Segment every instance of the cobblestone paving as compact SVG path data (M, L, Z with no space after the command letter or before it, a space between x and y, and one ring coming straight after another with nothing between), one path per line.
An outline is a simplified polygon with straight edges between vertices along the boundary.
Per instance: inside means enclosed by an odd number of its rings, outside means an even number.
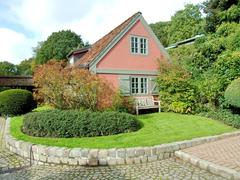
M74 179L139 179L147 180L152 179L203 179L216 180L220 180L224 178L214 175L204 170L197 168L190 164L174 158L144 164L134 165L108 166L100 167L60 166L54 165L56 166L37 165L29 166L29 162L6 150L3 146L3 140L4 120L0 118L0 179L3 180L7 179L12 180L18 179L21 180L30 179L28 180L57 179L69 180Z
M183 150L186 153L188 153L197 157L201 159L209 161L219 165L222 166L230 168L240 172L240 136L236 136L234 137L227 138L220 140L200 145Z
M10 171L16 169L20 169L18 168L24 167L30 164L29 163L29 162L9 151L5 148L4 137L4 133L5 123L4 118L3 120L0 116L0 174L4 172Z

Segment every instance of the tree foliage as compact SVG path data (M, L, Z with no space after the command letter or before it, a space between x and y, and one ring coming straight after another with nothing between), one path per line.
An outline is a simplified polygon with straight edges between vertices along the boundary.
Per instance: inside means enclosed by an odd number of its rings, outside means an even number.
M167 47L169 45L168 34L168 29L170 25L170 22L156 22L158 23L150 24L150 26L157 37L163 45L165 47Z
M16 65L13 64L9 62L5 61L1 62L0 63L0 74L1 76L14 75L18 75L19 73L17 68Z
M180 10L176 12L174 16L171 17L171 25L170 25L168 34L169 40L169 44L172 44L177 42L178 41L186 39L194 36L198 34L202 34L204 32L203 27L204 23L200 9L200 7L199 5L187 4L183 10Z
M60 60L64 60L69 52L75 48L84 46L84 44L80 36L73 32L69 30L63 30L61 31L52 33L47 39L46 41L42 42L39 43L38 47L34 49L36 56L36 64L43 64L50 60L51 59Z
M205 30L208 32L215 32L218 25L219 26L221 23L226 22L239 22L240 12L240 5L239 0L208 0L203 3L203 8L206 15L206 23Z
M32 58L28 58L30 59L26 59L22 61L21 61L19 65L17 65L17 69L18 69L20 75L32 75L33 73L33 67L34 59Z
M183 8L185 9L177 11L171 18L171 21L167 22L159 22L150 25L154 32L161 42L165 47L169 45L188 38L195 36L195 35L204 33L204 20L201 13L199 5L188 4Z
M193 45L187 46L182 46L171 50L170 52L175 63L182 67L183 67L192 73L191 81L194 86L197 87L198 95L197 99L199 105L203 105L207 108L216 108L224 105L224 93L227 87L231 81L239 77L240 77L240 56L239 52L240 46L240 24L233 22L232 23L226 22L228 23L223 23L216 29L216 33L209 34L203 37L196 41Z

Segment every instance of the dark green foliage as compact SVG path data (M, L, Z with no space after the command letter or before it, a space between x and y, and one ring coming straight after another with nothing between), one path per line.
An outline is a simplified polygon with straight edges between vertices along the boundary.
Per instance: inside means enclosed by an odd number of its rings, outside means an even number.
M36 107L36 104L34 100L33 101L33 96L31 92L26 90L18 89L10 89L12 90L7 90L0 92L0 114L5 115L17 115L26 113L30 111Z
M230 52L228 51L222 54L222 55L218 57L218 61L214 64L213 68L214 73L218 74L225 82L225 85L227 85L233 80L237 78L235 77L240 77L240 52L238 51L234 51Z
M178 41L184 40L188 38L190 38L198 34L200 34L204 33L203 27L204 29L204 23L200 9L200 7L199 5L188 4L183 8L185 9L177 11L171 18L170 27L169 25L168 32L169 44L173 44L177 42Z
M17 68L16 65L13 64L9 62L5 61L1 62L0 63L0 76L16 75L20 74L19 73Z
M169 44L168 35L168 31L170 24L170 22L156 22L158 23L150 24L150 26L157 37L163 45L165 47L167 47Z
M194 113L196 105L197 97L197 92L195 87L191 82L191 74L182 68L176 65L170 64L165 62L165 63L161 62L163 63L160 63L160 73L158 77L158 83L160 91L160 96L162 109L166 111L171 111L179 113Z
M197 40L193 45L183 46L171 50L170 53L175 63L191 72L192 75L189 81L193 86L197 88L197 95L199 95L194 98L197 99L197 103L198 109L207 108L215 108L224 105L224 93L229 83L233 80L240 76L240 55L239 51L240 47L240 24L234 23L223 23L217 29L216 33L207 35Z
M198 114L201 116L203 116L217 120L219 120L223 122L225 124L232 126L236 128L240 128L240 115L236 114L232 114L231 111L227 110L220 109L218 110L214 110L207 112Z
M135 131L139 129L140 125L135 116L126 113L112 112L94 112L88 111L66 110L50 110L43 112L37 112L26 114L24 117L22 131L27 134L32 136L45 137L84 137L101 136L110 135L128 132Z
M84 46L84 44L80 36L73 32L69 30L63 30L61 31L52 33L47 39L46 41L39 43L38 47L35 49L36 59L36 64L43 64L52 59L60 60L64 60L69 52L75 48L79 47L80 48Z
M239 18L237 17L240 17L239 4L240 6L239 0L208 0L203 3L203 7L204 11L206 14L206 23L205 30L208 32L214 32L216 31L216 27L220 25L221 23L226 22L231 22L236 21L234 22L239 22Z
M153 30L153 31L164 46L166 47L179 41L184 40L188 38L190 38L196 35L204 33L204 23L205 23L200 10L200 6L199 5L188 4L183 8L185 9L177 11L171 18L171 21L167 22L158 22L150 25Z
M0 92L10 89L12 88L9 87L0 87Z
M32 75L33 73L32 68L32 64L34 60L31 58L27 59L26 59L22 61L21 62L19 65L17 65L18 70L20 75Z
M227 88L224 95L227 105L228 103L231 106L238 108L240 108L240 78L239 78L235 80L231 82L231 83Z

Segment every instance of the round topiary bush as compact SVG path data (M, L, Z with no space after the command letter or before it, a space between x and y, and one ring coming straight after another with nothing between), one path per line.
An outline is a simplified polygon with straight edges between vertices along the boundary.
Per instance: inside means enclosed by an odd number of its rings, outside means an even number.
M19 89L9 89L11 90L7 90L0 92L0 114L3 115L10 115L8 116L14 115L18 115L26 113L30 111L36 107L36 102L34 101L32 93L30 91Z
M112 112L94 112L88 111L66 110L48 110L50 111L37 112L29 113L24 116L22 130L25 133L32 136L43 137L60 137L58 138L67 137L84 137L103 136L135 131L139 129L140 125L135 116L126 113Z
M236 108L240 108L240 78L239 78L235 80L231 82L231 83L227 88L224 95L227 105L228 104Z

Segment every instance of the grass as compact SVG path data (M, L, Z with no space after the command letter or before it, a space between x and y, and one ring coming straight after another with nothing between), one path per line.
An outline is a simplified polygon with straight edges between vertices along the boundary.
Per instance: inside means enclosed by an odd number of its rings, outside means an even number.
M13 117L11 121L11 129L10 129L12 136L20 140L27 141L36 144L73 148L73 147L96 148L121 148L128 147L149 146L178 141L184 140L188 140L193 138L221 134L227 132L235 131L236 129L225 125L221 122L203 117L191 115L184 115L173 113L154 113L152 114L142 115L138 116L138 120L142 123L143 127L139 130L135 132L121 134L109 136L94 137L78 138L49 138L35 137L29 136L21 132L21 127L23 120L23 116Z

